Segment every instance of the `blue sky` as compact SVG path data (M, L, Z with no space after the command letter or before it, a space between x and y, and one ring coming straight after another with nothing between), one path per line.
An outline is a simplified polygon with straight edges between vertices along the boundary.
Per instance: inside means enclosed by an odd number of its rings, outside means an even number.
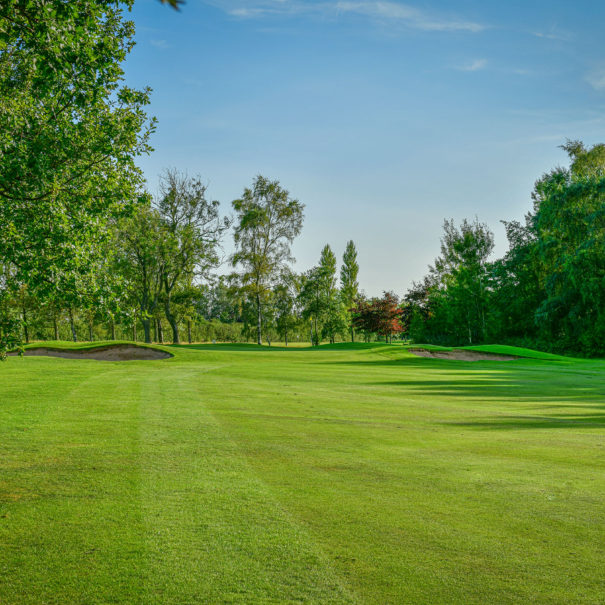
M154 0L137 0L132 15L137 27L137 44L126 63L127 83L154 88L150 111L159 121L152 143L156 152L140 161L153 192L163 167L176 167L202 176L225 212L258 173L277 180L306 205L305 228L293 248L300 272L317 263L322 246L328 242L340 259L347 240L354 239L359 251L361 287L371 296L390 289L402 296L413 280L420 279L438 252L443 218L479 218L495 230L497 255L507 250L501 220L519 219L529 210L532 185L542 173L567 160L558 146L568 138L579 138L590 144L605 141L605 46L602 33L605 3L557 1L418 1L190 0L178 13Z

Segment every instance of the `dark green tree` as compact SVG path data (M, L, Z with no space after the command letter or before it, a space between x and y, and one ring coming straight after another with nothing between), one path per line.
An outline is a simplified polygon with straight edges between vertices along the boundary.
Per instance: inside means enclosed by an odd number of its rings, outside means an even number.
M94 276L90 276L92 260L99 251L106 219L126 213L140 197L143 177L135 162L137 156L150 150L148 137L154 126L143 110L149 102L149 89L138 91L124 86L122 64L133 45L134 25L123 19L122 8L130 8L133 1L83 0L68 3L63 0L5 0L0 7L0 261L13 267L11 283L5 283L7 289L23 283L41 300L50 297L54 291L71 291L74 297L85 282L94 286Z
M138 308L139 316L144 332L144 339L147 344L152 342L151 330L153 321L161 301L163 285L163 259L160 248L162 239L164 235L164 226L157 211L148 206L141 206L133 216L121 221L117 228L119 248L116 254L116 269L121 274L130 299Z
M569 169L559 168L543 176L536 184L533 195L534 207L531 225L535 242L539 280L544 290L544 298L535 313L540 339L549 341L562 350L575 350L592 356L605 353L605 145L596 145L589 149L577 141L569 141L563 148L568 152L571 162Z
M322 337L328 338L330 343L334 343L336 335L343 332L347 329L346 318L347 311L337 286L337 261L336 257L328 244L321 251L319 266L321 278L320 284L323 303L322 316Z
M300 286L300 281L297 276L289 272L281 276L279 283L274 287L273 294L273 303L275 310L275 321L278 334L284 338L285 344L288 347L288 338L293 329L297 326L299 319L297 308L297 297Z
M343 262L340 273L341 289L341 294L342 300L347 310L348 324L349 322L351 337L351 342L354 342L355 336L351 312L351 310L359 294L359 284L357 280L359 271L359 266L357 260L357 251L354 243L351 239L347 244L343 257Z
M488 319L492 269L488 261L494 245L493 235L487 226L476 220L471 223L465 219L458 228L452 220L445 220L444 225L444 234L441 241L441 254L429 270L429 276L420 284L415 284L405 297L406 311L410 319L413 314L416 319L414 330L418 330L418 320L422 315L425 320L423 333L432 341L447 344L472 344L486 341L488 332Z

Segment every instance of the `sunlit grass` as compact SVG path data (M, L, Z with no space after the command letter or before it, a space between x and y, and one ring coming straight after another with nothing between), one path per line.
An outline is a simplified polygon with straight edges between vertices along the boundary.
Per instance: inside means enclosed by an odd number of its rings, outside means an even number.
M197 345L168 348L176 357L166 361L108 362L12 357L0 370L0 603L501 603L506 602L599 603L604 593L605 487L605 362L567 359L467 362L417 358L400 346L343 344L312 349L234 345Z

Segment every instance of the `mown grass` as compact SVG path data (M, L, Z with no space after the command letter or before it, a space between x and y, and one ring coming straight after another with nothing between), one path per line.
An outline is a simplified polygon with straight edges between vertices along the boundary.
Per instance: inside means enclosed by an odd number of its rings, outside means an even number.
M169 347L175 357L165 361L105 362L42 358L12 358L0 367L0 603L599 603L604 601L605 535L605 362L567 359L467 362L418 358L396 345L339 345L311 350L219 345Z

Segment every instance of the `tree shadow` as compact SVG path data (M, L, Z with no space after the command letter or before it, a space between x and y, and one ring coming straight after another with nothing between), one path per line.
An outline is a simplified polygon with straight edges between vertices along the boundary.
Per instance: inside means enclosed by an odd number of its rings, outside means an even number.
M537 376L525 376L523 381L515 380L514 376L491 378L470 378L457 374L455 378L449 380L445 377L439 380L416 380L374 381L368 384L388 387L403 388L407 391L435 397L435 398L475 400L487 401L492 400L506 401L533 402L581 403L585 405L598 405L605 408L605 398L603 394L605 387L603 383L589 386L579 383L574 383L568 380L555 381L551 384L546 384L544 378Z
M512 361L464 361L406 357L328 361L323 364L380 369L380 376L394 379L376 380L376 373L359 372L372 378L367 381L361 380L361 384L386 387L394 394L438 400L468 402L474 406L485 404L486 408L502 402L517 411L527 411L531 414L499 415L442 424L481 429L492 429L601 428L605 427L605 365L602 360L542 360L523 358Z
M484 403L484 410L500 411L493 407L501 402L511 410L511 415L496 414L492 417L475 417L465 414L465 421L439 422L443 425L489 430L576 428L605 428L605 363L601 360L544 360L521 358L511 361L488 360L476 361L461 361L416 357L401 351L393 351L384 347L373 354L342 359L310 358L304 361L312 367L333 368L337 373L341 368L359 386L381 387L386 396L418 397L418 401L468 402L475 409ZM220 343L212 344L180 345L176 347L201 351L242 351L246 352L321 351L330 348L346 351L353 349L376 349L376 345L360 343L356 346L294 347Z
M444 422L443 425L459 427L472 428L483 430L549 429L592 429L605 428L605 413L594 413L590 414L572 415L526 416L500 416L482 419L477 421L457 422Z

